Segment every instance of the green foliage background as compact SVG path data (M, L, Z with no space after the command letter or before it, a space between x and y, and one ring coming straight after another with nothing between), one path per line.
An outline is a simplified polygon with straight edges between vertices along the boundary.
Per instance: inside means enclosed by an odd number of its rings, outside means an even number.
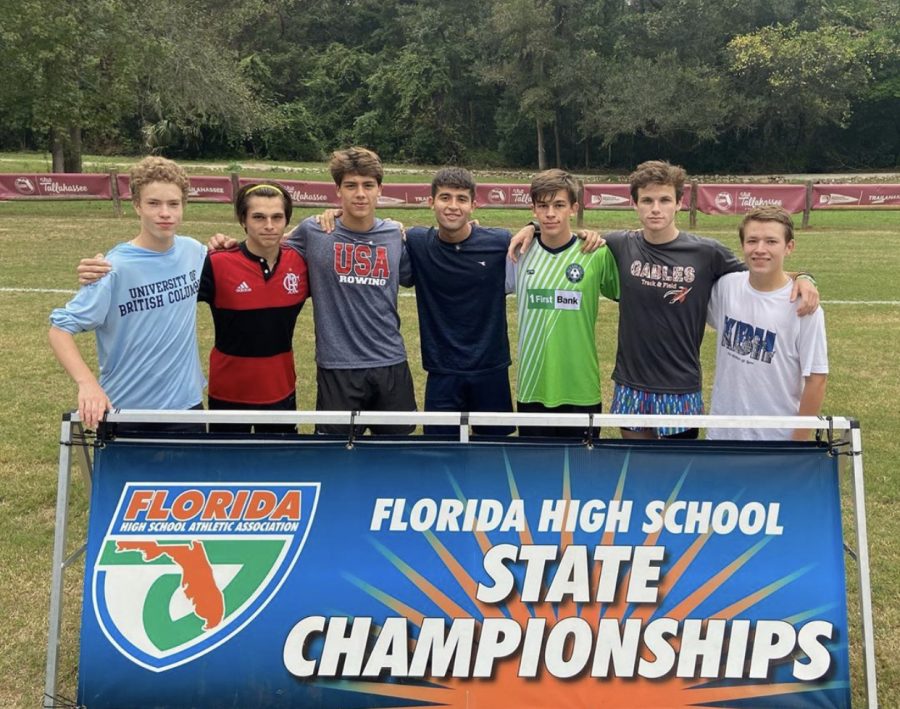
M335 148L354 143L369 146L389 160L505 166L562 166L572 169L629 168L641 160L664 156L696 172L813 171L896 166L900 161L900 5L892 0L611 0L249 0L0 0L0 64L9 80L0 82L0 149L43 149L53 151L56 169L78 170L81 150L141 153L151 149L175 157L249 157L316 161Z

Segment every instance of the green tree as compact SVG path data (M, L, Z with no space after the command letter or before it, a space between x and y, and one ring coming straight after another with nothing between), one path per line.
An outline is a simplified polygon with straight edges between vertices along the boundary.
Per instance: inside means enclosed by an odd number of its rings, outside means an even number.
M130 79L136 67L130 52L131 28L117 0L86 0L76 3L60 3L47 0L28 0L0 11L0 61L8 78L0 83L0 111L7 125L30 128L43 137L51 150L53 171L80 171L82 131L111 129L123 114L135 106L135 98Z
M452 5L445 3L418 3L400 7L397 19L405 43L397 50L386 50L380 53L366 82L372 106L368 126L390 126L392 135L381 139L382 148L399 159L443 163L461 162L464 158L467 140L476 144L480 136L473 126L473 105L485 91L477 86L475 40L480 26L479 17L483 4L470 0L462 0ZM356 127L359 132L366 124L361 122ZM357 133L361 140L370 137Z
M322 139L322 145L331 149L357 142L354 123L369 112L371 103L366 86L366 82L377 60L365 51L334 42L330 44L311 59L307 71L297 77L292 88L296 101L304 106Z
M336 147L363 142L388 158L436 163L486 159L501 163L629 166L642 158L663 156L709 170L895 163L900 153L900 17L897 3L871 0L461 0L439 3L398 0L84 0L77 3L43 0L0 0L0 57L7 79L0 84L0 145L30 144L52 149L55 169L77 169L81 142L163 150L175 154L242 154L314 159Z
M750 97L746 119L761 130L765 144L779 144L789 147L796 156L801 157L812 148L817 129L828 124L847 127L855 104L866 91L872 78L872 73L866 61L867 42L863 34L851 28L828 25L807 31L799 29L797 22L760 29L752 33L735 37L728 45L734 90Z
M242 62L240 53L231 47L231 38L222 27L231 25L223 20L222 7L216 12L217 4L199 1L145 0L133 19L135 36L133 50L138 58L133 87L139 98L138 113L148 147L158 149L185 147L201 143L205 134L216 133L226 142L238 142L268 128L276 119L275 113L260 99L251 81L255 67L252 62Z
M491 32L487 41L487 53L483 60L482 73L484 79L506 89L509 94L516 97L517 109L533 123L536 144L538 170L547 169L545 128L554 122L559 101L556 84L559 64L563 50L561 20L563 15L561 6L547 0L497 0L491 7L490 26Z
M196 1L146 0L140 4L126 0L83 0L71 3L42 0L26 0L16 4L16 10L0 11L0 59L12 76L21 77L17 82L3 81L0 90L0 115L8 126L33 129L52 151L54 171L80 171L83 134L115 131L126 119L138 122L153 148L209 128L243 134L265 125L266 113L244 78L237 55L225 45L206 3Z

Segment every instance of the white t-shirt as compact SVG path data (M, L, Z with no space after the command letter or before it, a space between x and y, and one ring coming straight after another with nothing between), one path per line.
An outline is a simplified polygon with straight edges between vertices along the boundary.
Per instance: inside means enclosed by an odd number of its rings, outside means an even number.
M796 303L789 302L793 281L776 291L760 292L750 285L748 272L723 275L714 286L709 303L707 323L717 331L716 368L712 397L711 415L766 415L789 416L797 414L806 375L828 373L827 348L823 310L819 308L809 316L801 317L796 314ZM756 440L790 440L792 430L760 429L708 429L708 439Z

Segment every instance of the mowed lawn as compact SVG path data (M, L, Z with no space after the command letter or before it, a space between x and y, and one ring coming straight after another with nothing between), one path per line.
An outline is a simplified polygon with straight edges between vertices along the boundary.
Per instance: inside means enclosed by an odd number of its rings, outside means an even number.
M6 203L0 203L0 245L3 267L0 273L0 312L2 316L0 390L4 403L0 416L0 602L3 651L0 655L0 707L39 706L43 687L60 416L74 401L75 388L52 357L46 339L48 311L66 301L75 286L74 266L80 256L93 254L134 236L138 225L133 215L116 218L109 203ZM896 362L900 344L900 298L893 279L900 270L900 214L896 212L813 213L813 229L799 233L793 265L816 274L825 304L832 369L825 406L826 413L860 417L862 424L881 707L900 707L900 544L900 515L895 514L900 495L900 379ZM59 691L74 698L77 672L77 636L81 581L77 572L68 576ZM312 306L302 311L295 340L301 408L314 408ZM215 232L238 233L227 205L189 205L183 231L204 241ZM603 301L597 328L606 403L611 397L610 374L615 350L617 305ZM403 328L420 402L424 387L413 293L406 291L400 301ZM736 247L736 218L701 217L697 231ZM83 481L76 477L72 502L71 547L83 536L87 515L86 492ZM854 630L854 700L861 707L863 696L856 597L851 596L851 623ZM514 228L528 220L528 212L484 210L477 213L483 223ZM634 226L630 212L588 213L588 226L605 229ZM201 354L208 352L211 342L211 323L206 306L200 306ZM390 211L405 223L431 223L429 211ZM704 346L707 388L711 380L711 336ZM515 347L515 300L509 299L510 339ZM847 557L850 592L856 587L856 562ZM92 337L79 338L87 359L93 361ZM845 509L849 510L849 485L845 483ZM854 545L852 531L846 530L849 545ZM687 228L687 215L681 215L681 228ZM296 221L311 210L298 210Z

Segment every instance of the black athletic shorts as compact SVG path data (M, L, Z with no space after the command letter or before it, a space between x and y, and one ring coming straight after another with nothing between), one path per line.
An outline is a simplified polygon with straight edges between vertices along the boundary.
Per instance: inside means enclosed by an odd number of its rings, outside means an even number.
M405 361L395 365L357 369L335 369L317 368L317 410L356 411L417 411L412 378L407 361ZM408 435L414 431L415 425L376 425L368 427L374 435ZM349 435L349 425L317 424L316 433L328 434ZM366 426L356 426L355 434L360 435L365 432Z
M249 410L296 411L296 394L294 393L280 401L267 404L249 404L220 400L213 397L208 397L209 410ZM296 433L296 426L291 424L259 424L253 425L248 424L209 424L209 432L221 432L250 433L252 428L257 433Z
M587 429L580 429L576 427L556 426L519 426L519 437L545 437L579 439L585 439L588 434ZM517 402L517 409L518 413L602 413L602 404L599 402L593 405L581 405L565 404L554 407L548 407L538 402ZM593 430L593 437L598 438L600 434L600 427Z

